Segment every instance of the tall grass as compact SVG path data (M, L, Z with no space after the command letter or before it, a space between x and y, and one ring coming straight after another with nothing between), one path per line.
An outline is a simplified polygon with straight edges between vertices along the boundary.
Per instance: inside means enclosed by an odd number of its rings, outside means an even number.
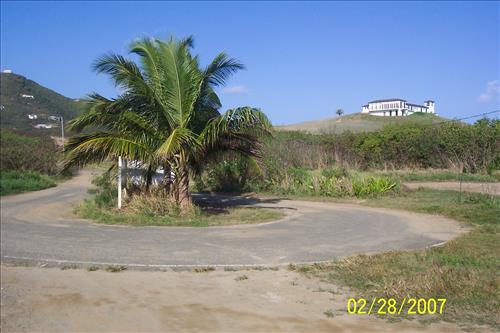
M266 181L265 190L279 194L290 195L326 196L327 197L356 197L360 198L385 194L392 192L398 192L400 187L398 181L386 176L366 176L362 173L350 172L343 168L331 168L320 170L308 170L301 168L290 168Z

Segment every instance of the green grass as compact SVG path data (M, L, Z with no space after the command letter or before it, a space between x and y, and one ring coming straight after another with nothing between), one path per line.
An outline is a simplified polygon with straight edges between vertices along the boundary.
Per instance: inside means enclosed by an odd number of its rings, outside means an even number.
M456 191L437 190L427 189L419 189L414 191L404 193L400 196L396 197L379 197L368 200L363 204L370 206L393 208L433 214L440 214L474 225L483 225L498 226L500 222L500 198L480 193L460 193Z
M405 170L396 170L394 171L379 171L369 172L368 174L389 176L402 181L432 181L436 182L445 181L459 181L461 180L465 182L496 182L500 181L500 173L493 173L492 175L486 174L459 173L451 170L415 170L411 171Z
M35 171L2 171L0 174L0 195L6 195L13 194L30 191L34 191L56 186L55 178Z
M262 208L236 207L226 208L203 208L196 211L185 216L174 215L168 216L156 216L148 214L144 214L132 213L125 210L121 211L104 207L99 207L91 198L75 208L75 213L79 216L85 218L94 220L100 223L109 224L122 224L140 226L173 226L202 227L219 226L243 224L252 224L266 222L281 219L284 215L282 211Z
M398 196L371 198L362 203L369 206L393 208L443 215L462 221L474 227L472 231L457 238L440 247L416 251L396 251L373 255L361 255L349 257L329 264L291 267L300 271L334 283L348 286L360 297L368 298L377 297L396 298L400 303L404 297L431 298L443 297L447 299L444 314L430 318L436 320L441 319L456 322L463 325L488 325L496 329L500 329L500 294L499 290L500 240L500 198L481 194L462 194L461 201L458 192L421 189Z

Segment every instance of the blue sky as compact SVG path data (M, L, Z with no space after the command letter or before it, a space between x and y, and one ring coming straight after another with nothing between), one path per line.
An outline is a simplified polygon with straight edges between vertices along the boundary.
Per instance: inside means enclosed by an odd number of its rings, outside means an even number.
M69 97L79 98L94 90L111 98L118 92L105 76L91 72L91 63L99 56L109 51L125 54L129 43L136 38L143 36L167 37L171 34L181 37L191 35L195 37L195 49L204 64L222 50L243 62L248 70L236 74L220 93L224 108L247 105L258 107L265 111L276 125L334 116L336 108L342 108L348 113L359 112L363 104L372 99L399 97L418 103L430 98L436 100L436 111L447 118L460 117L499 109L499 2L239 2L195 2L189 3L159 2L8 2L1 1L1 68L12 70Z

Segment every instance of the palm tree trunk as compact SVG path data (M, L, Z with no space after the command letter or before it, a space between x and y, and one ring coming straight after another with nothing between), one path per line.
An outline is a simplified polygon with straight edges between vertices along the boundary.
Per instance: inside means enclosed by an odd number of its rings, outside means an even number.
M171 175L172 169L170 164L169 163L165 163L163 168L164 172L163 180L164 186L166 193L171 194L172 192L172 179Z
M180 207L182 211L185 211L190 205L191 204L189 192L189 175L188 168L184 165L179 168L178 196L177 200Z

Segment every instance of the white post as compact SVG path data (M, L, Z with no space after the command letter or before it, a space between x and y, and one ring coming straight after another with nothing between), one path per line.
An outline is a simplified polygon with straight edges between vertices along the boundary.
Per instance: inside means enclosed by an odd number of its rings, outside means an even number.
M61 123L61 127L62 141L62 150L64 154L64 142L65 144L64 139L64 123L62 115L60 118Z
M122 159L120 155L118 158L118 209L121 209L122 203Z

